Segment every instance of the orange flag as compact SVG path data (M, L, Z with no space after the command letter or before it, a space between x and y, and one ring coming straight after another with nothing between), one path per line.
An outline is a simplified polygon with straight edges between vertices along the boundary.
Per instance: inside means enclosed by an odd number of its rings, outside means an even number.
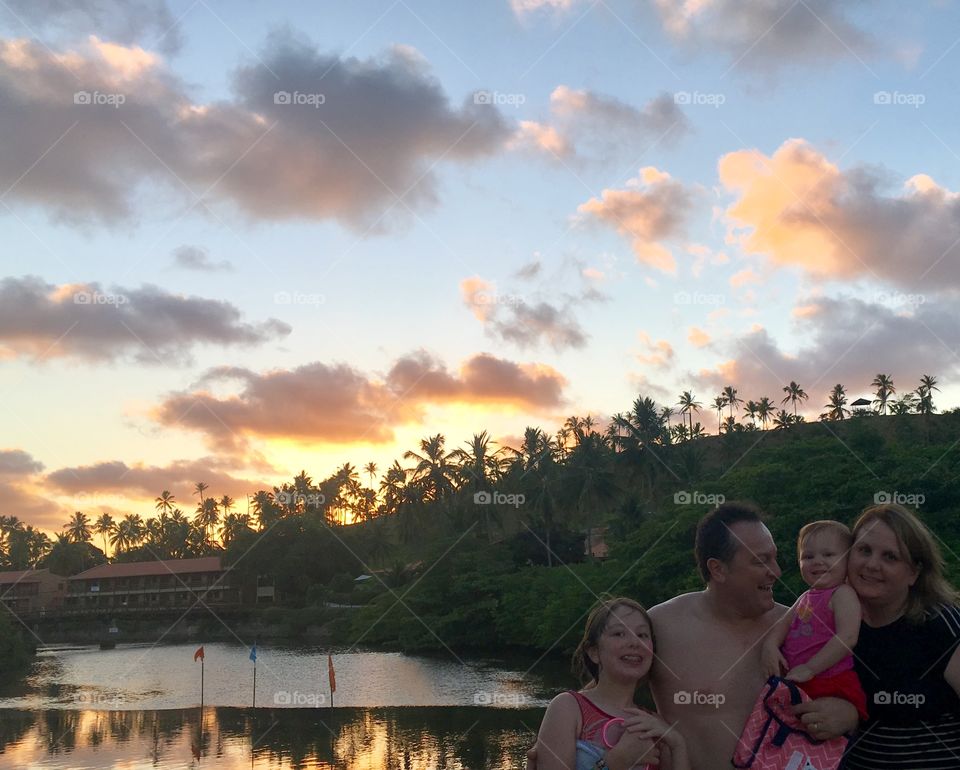
M194 655L194 661L200 660L204 660L204 647L200 646L196 651Z
M329 683L331 694L336 691L336 683L335 672L332 660L332 656L328 653L328 675Z

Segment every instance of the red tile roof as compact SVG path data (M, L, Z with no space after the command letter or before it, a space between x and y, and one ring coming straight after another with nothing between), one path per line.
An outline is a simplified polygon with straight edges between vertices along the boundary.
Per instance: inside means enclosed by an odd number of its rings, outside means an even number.
M105 564L99 565L69 578L71 580L78 580L145 576L213 572L222 572L220 556L175 560Z
M23 583L38 582L47 570L27 570L0 572L0 584L8 584Z

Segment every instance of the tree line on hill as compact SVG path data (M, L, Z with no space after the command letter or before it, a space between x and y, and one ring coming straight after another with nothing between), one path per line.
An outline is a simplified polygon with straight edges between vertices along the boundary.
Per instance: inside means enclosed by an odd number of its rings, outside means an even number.
M708 435L697 418L705 407L690 390L682 392L675 406L660 406L651 398L638 396L628 412L615 413L601 432L592 417L571 416L553 436L536 427L526 428L520 448L496 447L486 431L474 435L464 447L448 450L444 434L429 435L386 470L375 489L376 463L367 463L362 470L369 483L364 484L357 468L348 462L318 483L303 471L287 483L249 495L243 512L229 495L209 496L206 482L195 483L196 507L192 517L182 511L174 495L165 489L154 499L155 515L146 518L134 512L117 519L105 512L95 519L77 510L54 539L14 516L0 515L0 569L20 569L41 566L69 576L103 561L135 561L226 554L234 543L262 534L288 518L341 530L347 522L362 525L355 558L380 566L403 557L438 524L458 532L469 528L489 543L511 537L538 538L544 563L554 563L554 538L605 525L608 512L622 499L623 469L639 490L650 487L649 471L637 471L637 458L655 456L658 449L674 445L698 446ZM709 407L717 412L717 435L787 428L804 422L798 411L809 395L793 380L782 388L781 406L792 405L792 413L776 408L769 396L744 401L733 386L725 386ZM870 385L875 388L873 410L849 408L846 388L839 383L832 388L820 419L828 422L873 415L933 414L937 378L923 374L918 387L893 400L897 392L891 376L879 373ZM687 471L696 471L700 453L686 452ZM743 408L740 422L734 417Z

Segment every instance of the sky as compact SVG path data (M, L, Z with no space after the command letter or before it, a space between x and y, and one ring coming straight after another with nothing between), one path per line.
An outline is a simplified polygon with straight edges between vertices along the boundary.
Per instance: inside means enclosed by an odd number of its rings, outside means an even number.
M899 392L915 389L924 373L938 377L940 409L959 404L960 146L956 76L960 63L960 11L950 0L852 2L835 0L364 0L349 3L188 0L1 0L0 19L0 512L55 533L73 512L151 515L161 489L191 513L196 481L239 500L301 472L324 479L346 462L384 469L427 436L442 432L452 450L485 429L499 445L517 447L526 425L556 431L568 415L592 415L600 424L644 395L670 406L688 389L704 404L702 423L713 426L709 403L728 384L743 398L780 397L793 379L811 396L803 412L815 420L837 382L854 398L870 394L875 374L890 374Z

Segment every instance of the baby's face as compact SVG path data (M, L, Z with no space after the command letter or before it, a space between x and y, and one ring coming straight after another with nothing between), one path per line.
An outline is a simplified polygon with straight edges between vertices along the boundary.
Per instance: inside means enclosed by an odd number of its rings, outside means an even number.
M838 586L845 581L847 569L847 548L843 537L830 530L822 530L807 537L800 548L799 563L801 574L806 584L812 588L822 589Z

